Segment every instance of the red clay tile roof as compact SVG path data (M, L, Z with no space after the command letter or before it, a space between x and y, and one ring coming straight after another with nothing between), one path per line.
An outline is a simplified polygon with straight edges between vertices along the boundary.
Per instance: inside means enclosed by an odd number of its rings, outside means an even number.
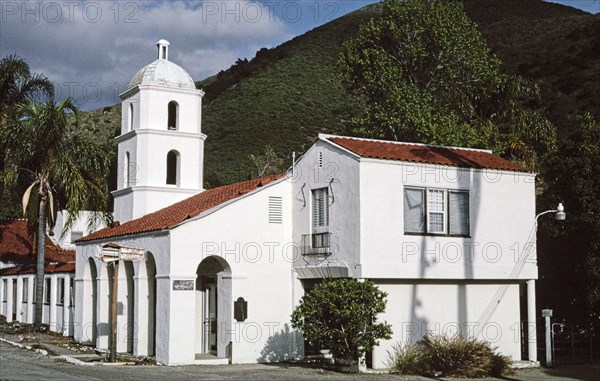
M27 221L23 219L0 219L0 261L18 264L35 264L37 260L37 255L34 251L34 246L32 242L32 236L28 228ZM54 244L47 235L45 241L46 248L45 255L46 263L53 262L59 262L63 263L75 261L75 250L65 250Z
M283 173L273 176L265 177L232 184L208 190L167 207L134 220L129 221L121 225L103 229L79 239L77 242L82 242L140 233L169 229L188 219L192 218L206 211L223 203L255 190L267 184L283 177Z
M0 269L0 276L5 275L30 274L36 274L36 264L25 264L12 267L8 268ZM75 262L66 263L45 264L45 274L58 273L69 273L75 271Z
M478 150L449 147L436 146L375 140L352 138L327 136L326 139L362 157L388 160L392 160L441 165L467 168L488 169L527 172L527 168L504 159L489 152Z

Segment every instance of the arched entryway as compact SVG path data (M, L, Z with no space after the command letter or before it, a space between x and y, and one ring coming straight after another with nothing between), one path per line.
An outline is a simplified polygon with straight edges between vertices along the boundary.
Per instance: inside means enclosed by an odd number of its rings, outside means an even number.
M229 333L231 329L232 302L231 269L227 262L221 257L212 256L204 259L197 268L196 289L196 355L209 354L221 357L227 357L229 350Z

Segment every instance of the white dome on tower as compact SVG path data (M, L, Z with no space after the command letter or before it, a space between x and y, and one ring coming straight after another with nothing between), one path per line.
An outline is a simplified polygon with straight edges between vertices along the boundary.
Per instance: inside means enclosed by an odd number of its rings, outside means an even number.
M195 84L193 80L187 71L178 65L168 60L168 52L169 42L163 39L157 41L158 53L158 59L138 71L131 81L128 88L130 89L141 84L149 84L191 89L196 89Z

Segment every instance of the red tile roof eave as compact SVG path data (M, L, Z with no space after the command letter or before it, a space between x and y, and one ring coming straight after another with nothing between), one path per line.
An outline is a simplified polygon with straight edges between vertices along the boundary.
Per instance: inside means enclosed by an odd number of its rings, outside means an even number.
M420 144L378 140L329 135L324 135L323 140L336 147L359 157L364 158L423 164L441 165L451 167L497 170L532 173L528 169L518 164L514 163L495 155L488 150L484 150L456 147L449 147ZM420 154L433 158L438 160L419 158ZM414 157L420 159L410 160Z
M121 240L136 236L147 236L149 235L154 236L159 235L166 234L173 228L166 228L162 229L150 230L145 231L135 232L130 233L118 234L107 236L89 239L84 239L87 237L83 237L77 240L75 244L83 244L96 243L94 244L103 243L109 243L116 239Z
M216 210L221 207L255 192L268 185L272 185L284 179L286 174L278 174L227 185L205 191L152 213L112 228L107 228L91 234L76 241L76 243L85 243L95 241L108 240L119 237L142 234L152 233L160 231L167 231L181 224L189 221L212 210ZM160 223L154 220L164 217ZM147 225L135 226L147 222ZM225 193L220 196L220 192Z
M24 265L17 265L17 266L0 269L0 276L22 275L25 274L36 274L36 268L35 264L26 264ZM69 263L64 263L46 264L44 270L44 274L69 273L75 273L75 262L67 262Z
M406 160L399 160L390 158L370 157L366 157L358 155L359 160L368 159L366 160L371 160L392 161L400 163L404 163L440 166L454 168L472 169L479 170L490 170L512 172L524 173L532 174L536 173L525 168L521 169L508 169L492 167L474 167L476 166L471 167L461 166L457 164L454 165L450 164L442 164L431 162L416 161Z

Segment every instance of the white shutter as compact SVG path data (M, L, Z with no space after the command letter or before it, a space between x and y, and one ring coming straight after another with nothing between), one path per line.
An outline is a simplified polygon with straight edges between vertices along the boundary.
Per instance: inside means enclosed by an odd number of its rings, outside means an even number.
M414 189L406 188L404 191L404 228L405 232L414 233L421 233L425 231L424 226L425 217L424 202L424 189Z
M449 192L449 210L450 234L467 236L470 234L469 213L469 194L466 192Z

